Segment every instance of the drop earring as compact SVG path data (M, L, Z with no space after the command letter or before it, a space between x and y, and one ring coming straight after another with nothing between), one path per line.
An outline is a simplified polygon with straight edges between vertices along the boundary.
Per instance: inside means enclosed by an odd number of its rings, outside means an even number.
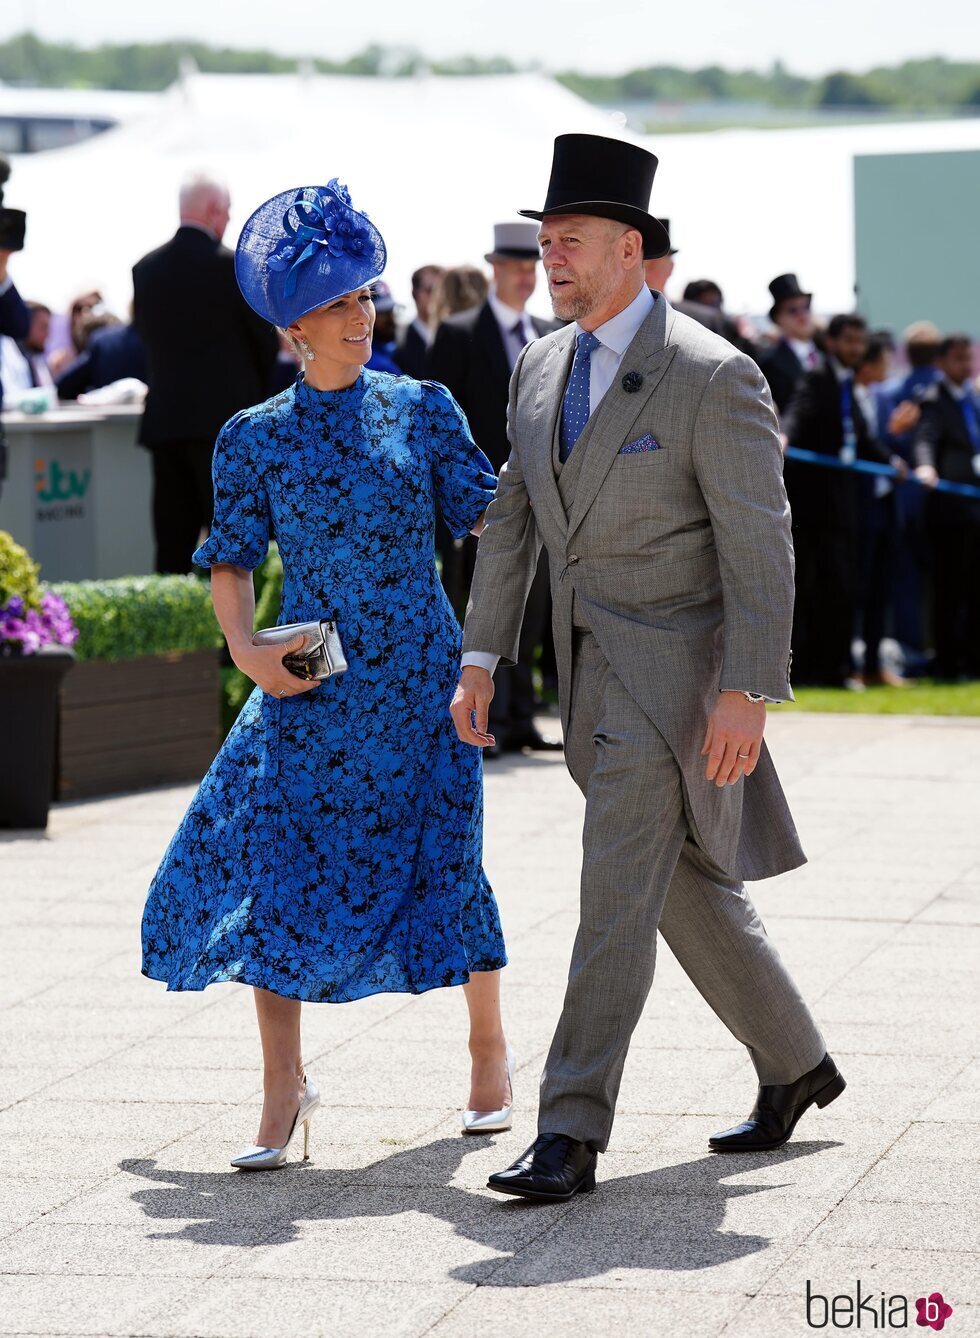
M308 362L315 360L315 352L307 339L300 337L299 342L301 354L304 360Z

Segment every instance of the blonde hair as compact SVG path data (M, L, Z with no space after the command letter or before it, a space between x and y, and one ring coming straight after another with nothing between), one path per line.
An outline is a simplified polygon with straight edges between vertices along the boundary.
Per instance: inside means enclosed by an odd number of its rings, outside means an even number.
M435 329L446 317L481 304L486 298L489 291L489 282L483 271L472 265L463 265L447 269L438 280L432 299L430 323Z

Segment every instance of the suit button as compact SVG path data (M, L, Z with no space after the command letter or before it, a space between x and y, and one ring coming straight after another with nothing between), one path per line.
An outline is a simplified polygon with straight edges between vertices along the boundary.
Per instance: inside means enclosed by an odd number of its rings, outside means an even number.
M574 554L569 555L567 560L569 565L576 564L579 560L579 556Z

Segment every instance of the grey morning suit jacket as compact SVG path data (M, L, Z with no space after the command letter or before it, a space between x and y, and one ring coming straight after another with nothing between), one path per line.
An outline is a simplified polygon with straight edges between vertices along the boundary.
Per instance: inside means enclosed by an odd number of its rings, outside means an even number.
M549 553L563 729L568 730L574 622L587 624L620 681L673 750L682 774L692 836L726 873L746 880L769 877L806 862L786 800L765 745L753 776L720 789L706 779L700 749L720 688L751 690L779 700L792 698L789 677L794 575L789 509L782 479L782 456L770 394L756 363L658 297L623 359L620 370L563 467L557 465L557 428L562 399L574 354L575 326L545 336L526 347L511 377L508 424L511 453L486 516L465 624L463 649L497 653L505 664L516 661L525 602L542 542ZM621 448L650 434L660 449L621 454ZM632 394L621 383L630 371L643 378ZM574 488L555 475L574 466Z

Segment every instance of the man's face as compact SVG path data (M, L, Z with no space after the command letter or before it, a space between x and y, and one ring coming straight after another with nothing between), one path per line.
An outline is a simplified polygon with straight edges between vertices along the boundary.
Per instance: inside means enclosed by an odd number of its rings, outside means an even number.
M864 361L858 371L858 380L865 385L880 384L888 378L890 369L890 360L888 352L883 352L872 361Z
M421 271L419 285L413 289L413 297L419 318L422 322L427 324L430 318L432 298L440 276L441 271L433 267L427 267Z
M584 215L553 215L542 220L538 235L554 314L561 320L580 320L601 309L622 284L624 271L618 242L629 229L610 220Z
M662 257L646 260L644 266L646 287L662 293L675 268L675 264L673 256L669 254Z
M31 351L43 352L50 330L50 313L46 311L37 309L31 313L30 325L26 342Z
M956 344L940 360L940 368L947 378L956 385L961 385L974 375L974 361L972 345L964 344Z
M535 289L537 278L537 260L507 258L493 261L492 263L496 292L501 301L516 310L522 311Z
M868 333L863 327L847 325L836 338L827 337L828 349L841 365L855 371L863 360L868 345Z
M812 339L814 327L811 312L810 299L802 296L785 300L778 306L773 320L786 338L804 341Z

